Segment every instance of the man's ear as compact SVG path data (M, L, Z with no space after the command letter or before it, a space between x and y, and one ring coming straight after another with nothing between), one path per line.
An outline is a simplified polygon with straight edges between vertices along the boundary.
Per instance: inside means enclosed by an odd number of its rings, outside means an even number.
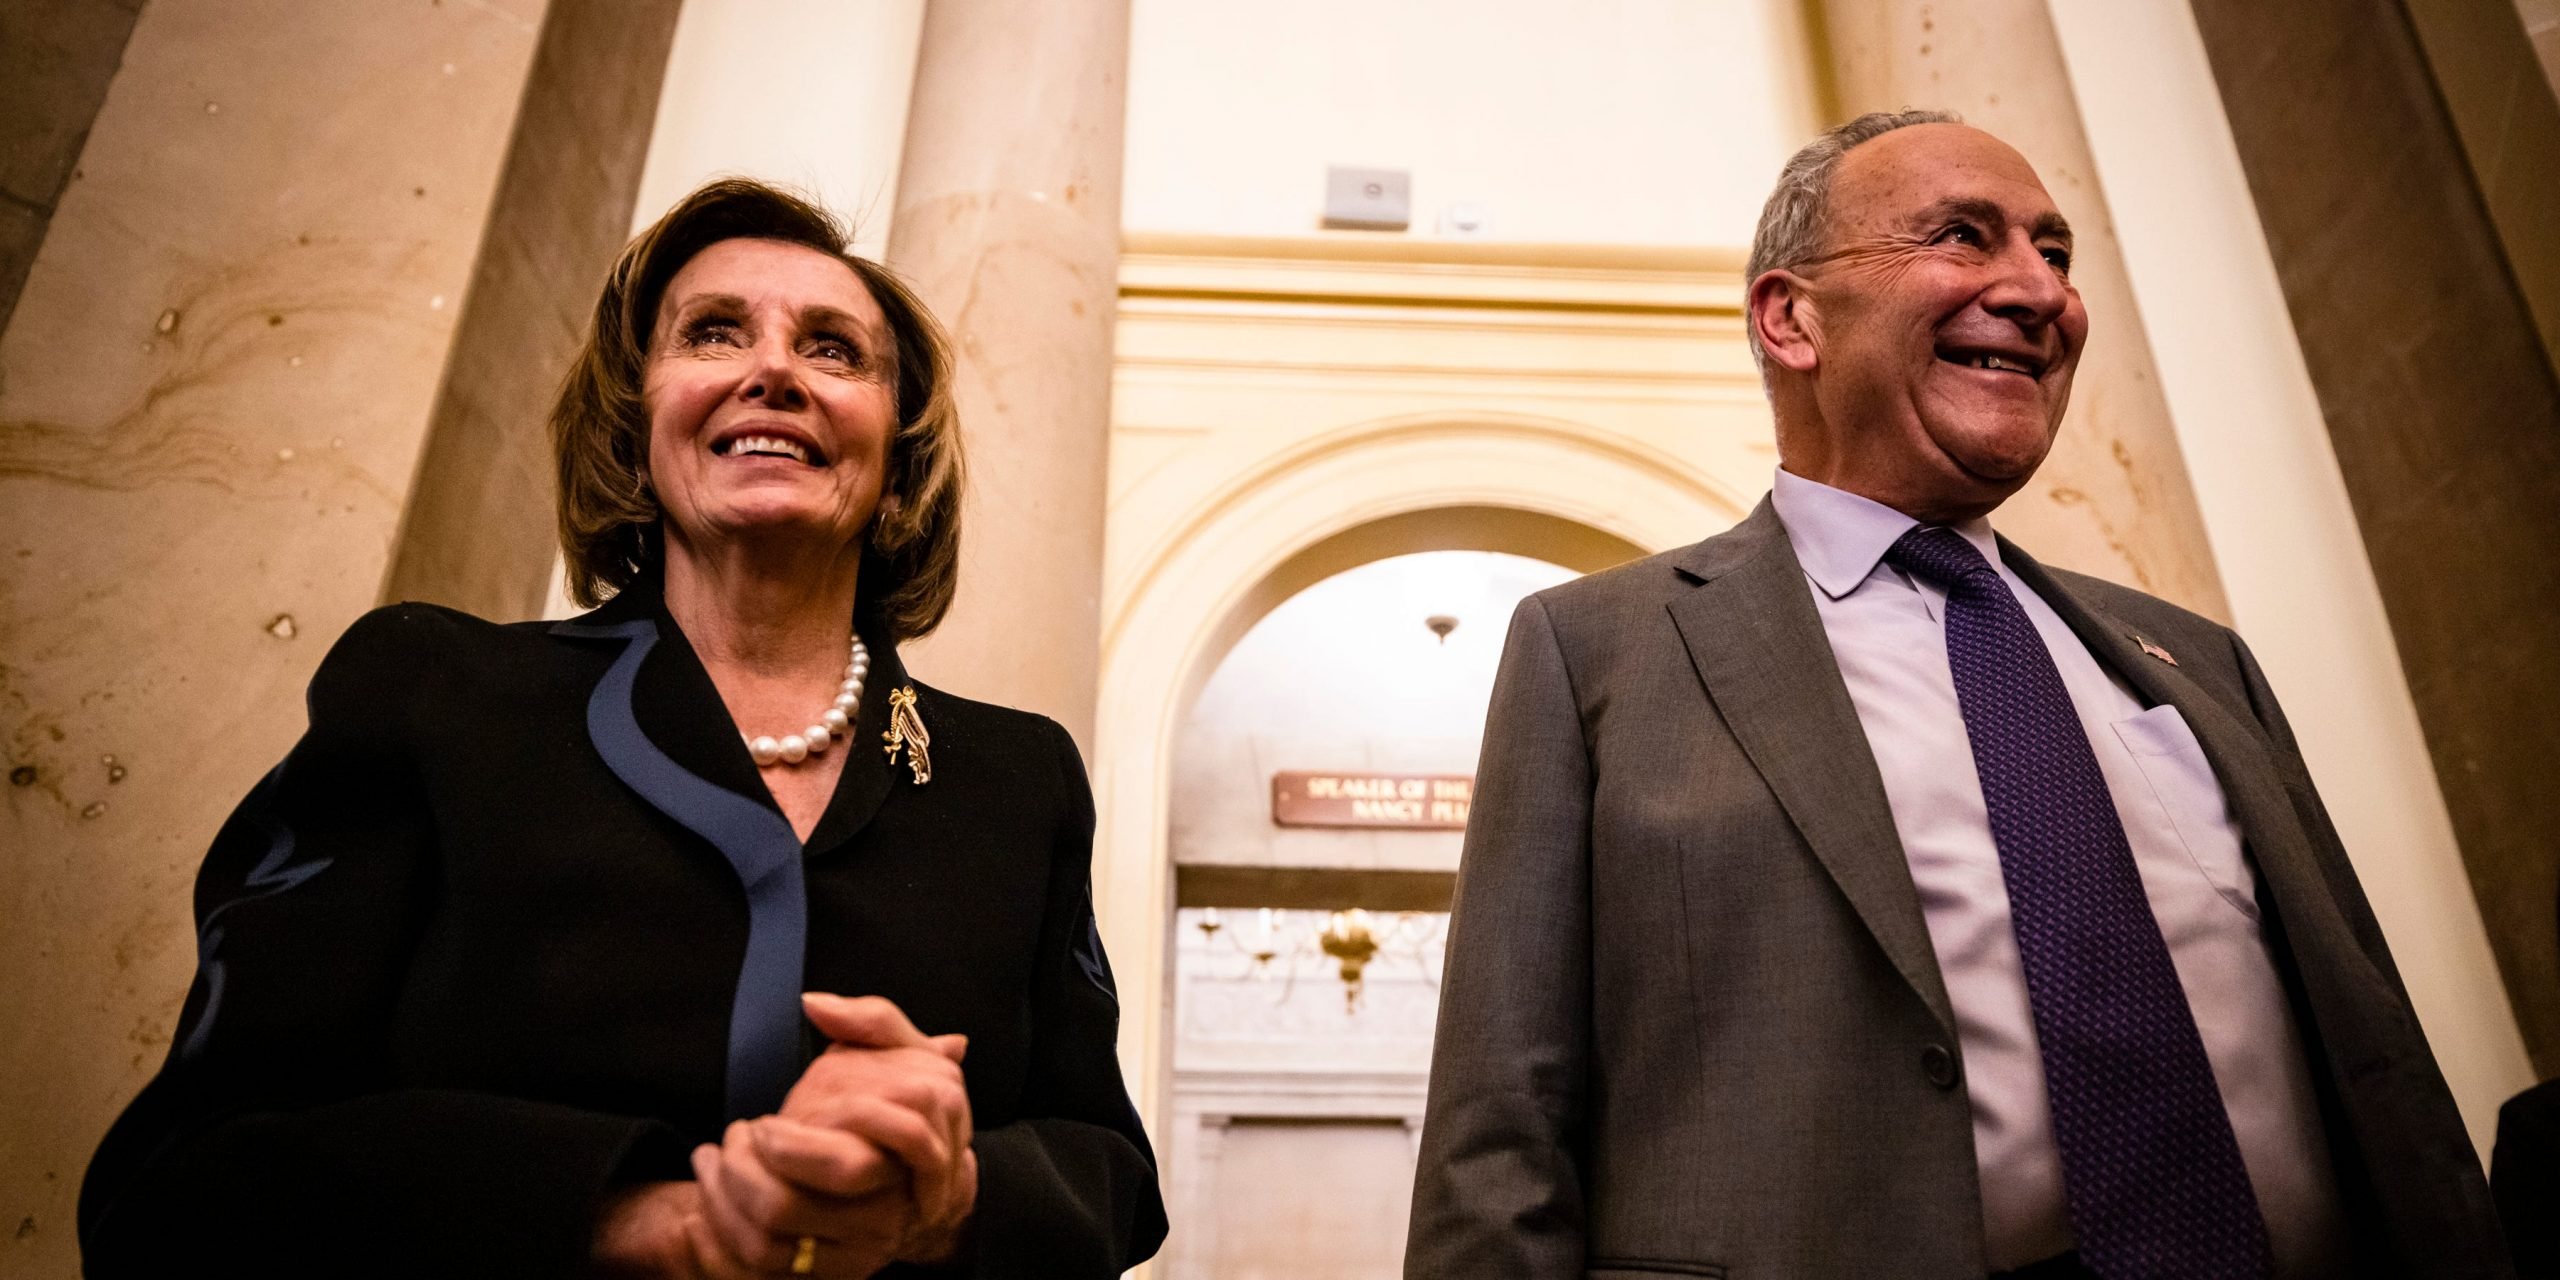
M1814 303L1804 279L1780 268L1762 273L1751 282L1746 293L1746 321L1754 327L1770 362L1798 373L1811 373L1819 359L1819 327Z

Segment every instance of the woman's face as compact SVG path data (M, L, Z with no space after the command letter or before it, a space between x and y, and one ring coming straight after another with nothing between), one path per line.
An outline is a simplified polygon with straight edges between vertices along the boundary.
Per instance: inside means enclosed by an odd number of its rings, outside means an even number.
M731 239L709 245L678 271L662 297L645 373L644 398L650 421L648 471L675 541L706 551L722 543L774 548L848 545L863 532L882 499L888 441L896 423L894 350L885 317L861 279L842 261L806 246L764 239Z

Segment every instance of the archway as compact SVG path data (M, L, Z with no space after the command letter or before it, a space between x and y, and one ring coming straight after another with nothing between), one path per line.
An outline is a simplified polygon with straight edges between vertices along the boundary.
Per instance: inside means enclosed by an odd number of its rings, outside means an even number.
M1544 557L1469 548L1382 555L1330 575L1277 603L1218 660L1183 713L1171 756L1167 840L1176 894L1167 968L1169 1022L1166 1102L1154 1131L1173 1232L1155 1274L1161 1280L1386 1280L1399 1273L1436 1021L1442 952L1485 714L1509 618L1522 597L1579 575Z
M1165 1115L1170 1010L1165 975L1174 896L1167 835L1172 735L1201 684L1242 634L1282 600L1323 578L1370 560L1423 550L1477 549L1529 555L1587 572L1729 528L1746 511L1742 496L1687 461L1579 423L1485 414L1467 419L1390 419L1330 432L1272 460L1209 497L1155 545L1115 567L1106 602L1095 777L1098 814L1094 876L1097 911L1122 994L1121 1058L1135 1098L1151 1118Z

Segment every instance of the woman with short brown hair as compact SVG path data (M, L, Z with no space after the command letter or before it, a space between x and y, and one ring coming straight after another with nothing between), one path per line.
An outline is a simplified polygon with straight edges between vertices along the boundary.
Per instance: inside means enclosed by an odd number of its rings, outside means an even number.
M800 245L842 260L868 290L887 325L883 356L889 365L898 421L880 520L865 543L879 563L864 579L904 638L923 636L939 623L956 589L962 464L957 411L951 397L949 344L921 301L886 268L849 252L842 229L823 211L784 192L753 182L727 179L699 189L633 241L615 265L595 308L590 339L572 365L550 420L558 471L558 515L571 599L592 608L630 581L645 561L645 538L662 514L646 485L647 422L644 395L652 328L667 284L696 254L723 239L758 239Z
M596 610L566 623L497 625L428 605L389 606L350 627L313 679L308 733L218 835L196 887L201 962L167 1064L105 1139L83 1191L87 1274L866 1276L934 1266L982 1276L1114 1276L1152 1253L1165 1230L1152 1156L1116 1068L1116 1000L1089 907L1091 797L1073 741L1052 721L943 694L907 677L895 646L934 628L954 592L962 472L946 345L923 306L813 205L762 184L730 181L700 189L632 243L615 266L551 420L571 594Z

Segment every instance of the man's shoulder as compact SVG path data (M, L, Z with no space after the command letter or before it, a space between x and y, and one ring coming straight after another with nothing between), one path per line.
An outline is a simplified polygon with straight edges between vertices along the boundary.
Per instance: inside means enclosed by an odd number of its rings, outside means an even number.
M1521 615L1542 614L1547 626L1568 653L1614 649L1632 635L1644 634L1641 622L1661 617L1668 604L1697 587L1699 579L1688 567L1702 544L1694 544L1629 561L1533 593L1520 604Z
M1635 559L1535 593L1533 597L1551 610L1606 611L1631 607L1653 609L1710 579L1738 568L1785 545L1784 529L1765 502L1735 526L1694 543Z
M1783 555L1784 532L1765 506L1732 528L1694 543L1628 561L1534 593L1521 603L1522 615L1541 614L1566 652L1615 652L1635 638L1660 634L1642 624L1663 618L1665 609L1705 584L1776 550Z
M1696 548L1692 545L1632 560L1532 593L1531 597L1553 614L1571 615L1597 611L1610 611L1631 606L1647 607L1671 596L1685 580L1679 563Z

